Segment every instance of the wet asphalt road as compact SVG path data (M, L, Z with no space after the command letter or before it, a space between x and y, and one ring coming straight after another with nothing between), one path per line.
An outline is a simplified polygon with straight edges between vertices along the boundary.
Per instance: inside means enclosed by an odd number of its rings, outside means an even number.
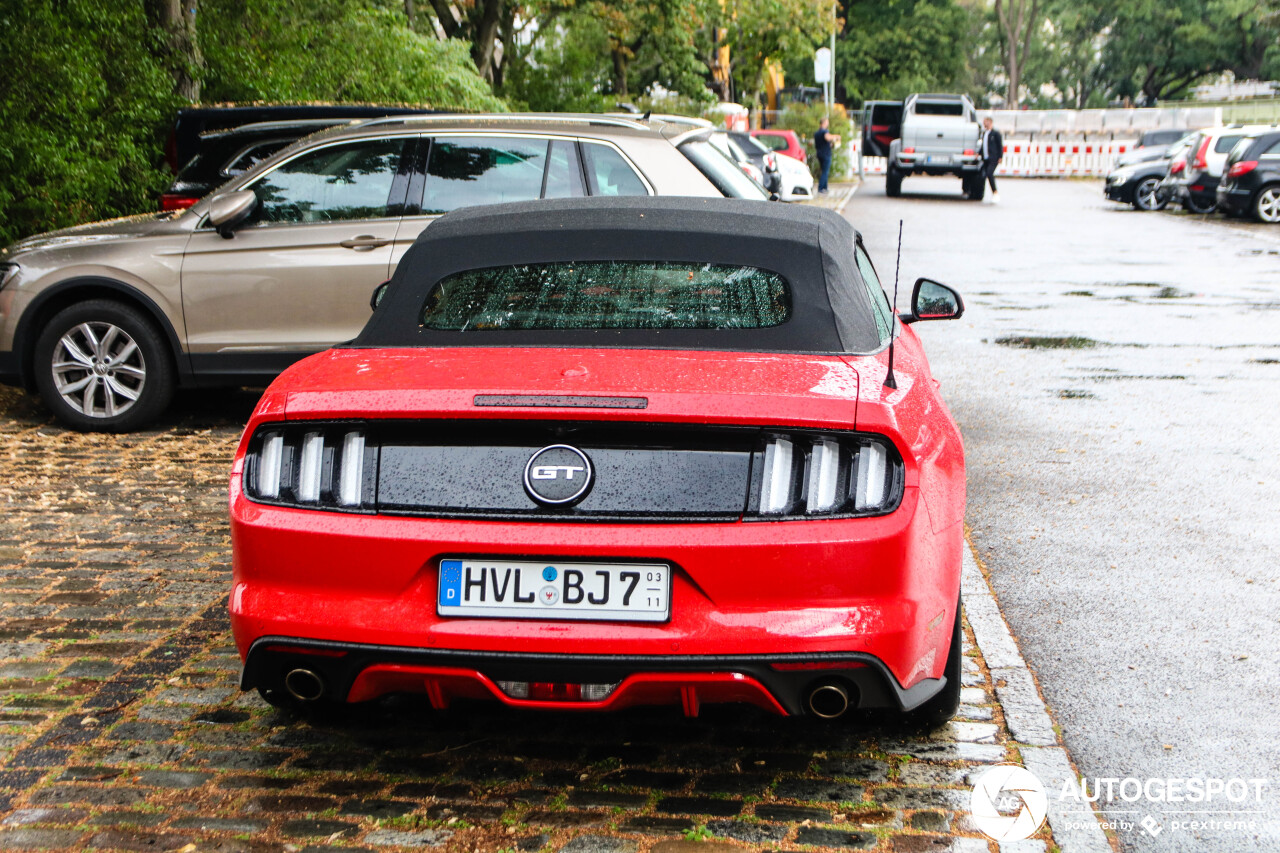
M898 219L905 220L899 308L906 309L916 276L933 276L962 290L969 310L961 321L918 325L933 367L966 440L971 533L1004 610L1081 773L1088 777L1266 779L1261 802L1234 803L1221 794L1209 803L1147 801L1100 803L1110 817L1136 823L1150 814L1156 835L1137 827L1116 832L1123 849L1163 851L1276 849L1280 844L1280 472L1280 228L1180 213L1144 214L1105 201L1096 181L1002 180L999 206L961 201L958 179L908 178L901 199L886 199L882 179L869 178L844 213L861 230L887 288L891 288ZM1192 828L1178 822L1254 821L1254 829ZM1032 341L1033 336L1087 340Z

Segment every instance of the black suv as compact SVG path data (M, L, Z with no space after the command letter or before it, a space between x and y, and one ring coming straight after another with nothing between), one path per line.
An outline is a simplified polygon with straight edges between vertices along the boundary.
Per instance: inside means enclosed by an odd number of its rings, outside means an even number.
M1218 209L1232 215L1250 214L1259 221L1275 224L1280 222L1280 128L1272 131L1252 134L1239 141L1229 154L1224 170L1224 175L1216 191Z
M180 210L191 206L204 196L231 178L241 175L279 150L311 133L343 123L350 120L328 118L254 123L227 129L208 131L199 135L197 152L180 170L172 185L161 195L160 210Z

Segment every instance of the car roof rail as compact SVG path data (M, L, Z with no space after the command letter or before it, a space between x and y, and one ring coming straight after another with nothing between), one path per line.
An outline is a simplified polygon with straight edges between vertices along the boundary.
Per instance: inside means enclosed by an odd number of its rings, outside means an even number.
M668 140L674 145L679 146L687 142L697 140L704 141L710 138L715 128L693 127L676 135Z
M346 117L334 120L328 119L290 119L256 122L225 128L217 128L203 131L199 134L200 138L211 138L223 135L236 135L246 132L267 132L310 128L321 129L358 123L362 120Z
M437 124L464 121L491 121L559 123L604 126L612 126L636 129L649 129L646 124L638 119L605 116L594 114L527 113L485 113L479 114L456 113L450 114L401 115L370 119L359 122L359 127L366 127L387 124L415 125L420 124Z

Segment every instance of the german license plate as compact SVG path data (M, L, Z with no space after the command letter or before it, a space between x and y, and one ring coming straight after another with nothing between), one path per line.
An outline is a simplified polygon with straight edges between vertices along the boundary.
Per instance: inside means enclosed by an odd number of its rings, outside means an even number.
M441 616L657 622L668 621L670 613L671 568L666 564L507 561L478 558L442 559L440 566L437 613Z

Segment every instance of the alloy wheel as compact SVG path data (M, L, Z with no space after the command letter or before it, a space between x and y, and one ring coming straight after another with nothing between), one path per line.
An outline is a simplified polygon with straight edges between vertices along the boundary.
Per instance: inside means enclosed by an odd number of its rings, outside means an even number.
M1155 210L1160 204L1159 179L1154 177L1143 180L1135 189L1134 193L1138 208L1147 211Z
M1280 223L1280 187L1271 186L1263 189L1260 193L1255 203L1255 210L1259 219L1264 222L1273 223Z
M69 406L92 418L112 418L127 412L138 400L146 383L146 364L137 342L123 329L109 322L83 322L71 328L60 337L53 351L51 368L56 391Z

